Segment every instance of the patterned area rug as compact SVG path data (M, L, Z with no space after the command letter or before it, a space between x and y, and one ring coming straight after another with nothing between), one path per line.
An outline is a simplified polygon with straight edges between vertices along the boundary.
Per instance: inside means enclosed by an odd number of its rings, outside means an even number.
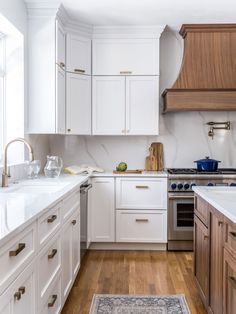
M158 296L148 295L107 295L97 294L99 295L94 295L90 311L90 314L190 314L184 295L163 295Z

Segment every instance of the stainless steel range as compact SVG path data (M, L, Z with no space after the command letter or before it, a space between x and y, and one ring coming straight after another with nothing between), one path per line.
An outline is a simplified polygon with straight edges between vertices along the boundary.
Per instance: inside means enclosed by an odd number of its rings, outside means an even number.
M236 169L222 168L215 172L199 172L195 169L189 168L185 169L181 168L174 168L172 169L167 169L168 173L168 250L193 250L193 237L194 215L194 193L192 190L192 186L236 186Z

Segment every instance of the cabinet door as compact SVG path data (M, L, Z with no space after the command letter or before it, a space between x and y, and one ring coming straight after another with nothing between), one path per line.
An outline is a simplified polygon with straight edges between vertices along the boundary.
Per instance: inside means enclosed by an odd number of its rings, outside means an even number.
M93 135L124 135L125 131L125 77L93 77Z
M89 216L91 220L90 222L91 234L91 242L115 242L115 219L114 196L114 178L94 178L92 183L93 187L91 191L90 214Z
M62 25L61 24L57 19L56 22L56 64L58 65L65 70L65 36L65 32Z
M72 72L74 72L84 74L91 74L91 40L87 38L81 37L75 35L69 34L67 34L66 43L67 50L66 59L67 71Z
M68 134L74 134L91 135L91 77L89 76L75 74L71 73L66 73L66 86L67 90L66 97L66 126Z
M76 275L80 265L80 226L79 213L77 210L76 213L72 216L71 220L72 226L72 271L74 277Z
M70 218L65 224L62 230L62 301L63 304L69 292L72 282L72 224Z
M56 133L63 134L65 133L65 71L58 66L56 66ZM47 113L48 112L45 112L45 116Z
M223 302L224 307L223 308L223 313L226 314L235 314L236 312L236 261L233 257L228 251L228 250L224 249L224 266L223 283L224 287Z
M132 77L126 77L126 133L129 135L158 135L159 127L159 78L156 76L136 76Z
M208 230L199 219L195 215L194 219L194 273L196 280L197 284L199 288L202 299L206 307L208 306L209 294L209 257L210 253L209 248L209 237Z
M211 309L214 314L221 314L223 311L223 217L218 212L214 211L210 211L210 228L211 232L210 241L210 286L209 305Z
M158 39L93 39L93 75L125 75L129 74L136 75L159 75L159 43Z
M4 293L0 297L0 314L13 314L32 313L32 314L36 313L36 275L35 264L33 263L27 267Z

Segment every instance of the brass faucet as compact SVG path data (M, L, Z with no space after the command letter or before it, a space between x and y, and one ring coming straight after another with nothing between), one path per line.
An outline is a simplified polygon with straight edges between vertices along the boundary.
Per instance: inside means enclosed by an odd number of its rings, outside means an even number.
M29 151L29 160L32 161L34 160L33 151L32 147L25 139L21 138L16 138L7 143L4 149L4 166L2 176L2 187L8 187L8 180L9 174L8 176L7 158L7 153L9 145L15 142L23 142L25 144Z

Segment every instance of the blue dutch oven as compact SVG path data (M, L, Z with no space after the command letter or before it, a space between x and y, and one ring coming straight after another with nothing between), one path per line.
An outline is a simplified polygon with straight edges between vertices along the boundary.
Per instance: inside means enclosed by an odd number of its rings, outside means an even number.
M216 160L208 158L210 157L205 157L207 158L195 161L193 162L197 163L197 170L200 171L212 172L217 171L218 167L218 163L222 161L218 161Z

